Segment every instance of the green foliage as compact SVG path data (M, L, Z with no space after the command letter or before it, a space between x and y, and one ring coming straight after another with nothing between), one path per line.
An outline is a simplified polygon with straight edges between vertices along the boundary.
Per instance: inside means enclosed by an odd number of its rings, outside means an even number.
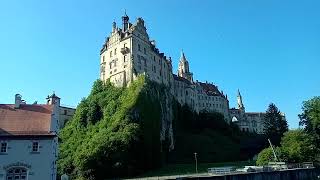
M284 118L283 119L279 110L276 106L275 104L271 103L267 109L264 121L264 133L267 137L271 139L274 144L279 145L280 140L284 133L288 131L288 126L287 122Z
M271 147L264 149L258 154L258 158L257 159L256 164L260 166L265 165L266 165L270 162L276 162L276 159L275 158ZM276 147L274 149L277 156L278 160L282 161L283 159L283 153L281 149L282 148Z
M89 180L125 176L135 174L157 166L161 163L160 159L162 150L159 134L160 128L160 97L153 94L161 94L156 90L167 91L158 85L147 83L143 76L138 79L138 80L131 84L129 88L116 88L110 82L104 83L98 80L94 84L90 95L82 100L78 106L73 118L66 125L61 131L59 135L60 141L59 149L58 174L66 173L70 174L72 179L85 179Z
M308 135L303 131L303 130L300 129L296 130L291 130L285 133L281 141L281 147L282 151L285 155L288 162L300 162L313 161L315 156L315 146L312 142Z
M203 112L198 114L190 110L188 106L181 106L172 96L168 88L148 80L141 76L127 88L116 88L109 82L104 83L98 80L94 83L90 94L80 102L73 117L60 132L59 136L60 142L59 149L58 174L68 173L72 179L83 179L90 180L129 176L135 175L161 166L165 163L194 162L193 152L198 152L198 162L219 162L239 160L240 148L240 139L246 139L247 135L242 134L236 125L226 123L222 114ZM173 120L172 124L175 143L175 149L169 152L170 143L168 127L163 131L162 127L167 126L167 122Z
M221 113L213 112L212 113L206 112L201 112L198 114L190 110L190 108L186 105L181 107L177 104L176 108L175 119L176 126L175 130L175 149L169 153L169 163L194 163L194 152L197 152L198 156L198 161L203 163L212 162L234 161L238 161L240 156L240 145L239 141L241 134L237 126L228 124Z
M320 96L317 96L307 101L303 102L302 112L299 116L300 120L299 124L303 126L305 131L310 137L313 142L316 146L319 152L320 150Z
M276 147L276 154L279 160L280 161L284 161L290 163L299 163L309 161L313 161L315 157L315 146L312 142L308 135L303 131L303 130L300 129L296 130L291 130L285 133L281 140L281 145L280 147ZM271 161L275 161L274 158L273 152L272 152L271 148L267 148L265 149L259 153L257 161L258 166L259 165L264 165Z

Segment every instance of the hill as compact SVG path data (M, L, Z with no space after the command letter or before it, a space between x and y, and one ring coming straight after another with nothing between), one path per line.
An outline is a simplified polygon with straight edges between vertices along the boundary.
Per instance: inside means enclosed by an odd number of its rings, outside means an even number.
M114 177L134 176L149 170L157 168L169 163L189 163L194 161L193 153L198 152L199 162L215 162L236 161L240 160L240 139L244 137L235 126L226 123L222 114L203 112L198 114L193 112L186 106L181 107L179 103L175 101L168 88L148 80L144 76L140 76L138 80L134 82L127 88L115 88L110 82L102 83L99 79L95 82L89 95L80 102L73 117L60 132L59 139L60 143L59 148L58 174L68 173L72 179L83 179L90 180Z

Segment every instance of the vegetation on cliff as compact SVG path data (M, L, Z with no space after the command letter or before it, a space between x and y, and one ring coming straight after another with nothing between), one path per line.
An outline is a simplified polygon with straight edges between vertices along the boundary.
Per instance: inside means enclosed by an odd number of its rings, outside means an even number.
M214 162L237 161L249 158L248 154L241 158L241 141L248 138L250 134L242 134L236 126L226 123L222 114L204 112L198 113L192 112L188 106L181 106L173 97L167 87L148 80L142 75L127 88L116 88L110 82L104 83L98 80L94 83L90 94L80 102L73 117L60 132L59 139L59 151L58 170L59 174L67 173L73 179L84 179L89 180L138 175L148 170L159 167L166 163L189 163L194 161L194 152L198 153L198 162Z
M110 177L115 177L132 175L160 165L162 154L169 147L164 147L170 142L160 141L161 113L162 94L166 94L167 88L150 83L149 81L148 84L143 76L131 84L129 88L116 88L110 83L103 84L101 81L97 80L94 84L90 94L87 98L83 99L78 106L74 116L61 131L59 136L60 140L58 167L59 174L66 173L77 179L102 179Z

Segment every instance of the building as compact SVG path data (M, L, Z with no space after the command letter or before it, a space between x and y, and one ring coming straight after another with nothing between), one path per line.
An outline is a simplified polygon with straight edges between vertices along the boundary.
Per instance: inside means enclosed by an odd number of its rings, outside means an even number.
M138 18L134 24L129 22L129 17L125 14L122 18L122 28L117 27L116 22L113 22L111 32L105 41L100 52L100 78L103 82L109 80L117 86L122 87L127 86L136 79L139 74L144 74L150 79L158 83L166 85L179 103L182 105L186 104L197 112L205 111L212 112L219 112L223 114L227 122L235 120L241 129L252 132L261 132L258 127L262 124L263 119L260 113L253 113L249 116L245 111L241 96L239 91L238 102L239 106L238 109L233 108L229 109L229 101L227 97L223 92L219 90L217 86L212 83L195 81L193 77L193 73L190 70L189 63L183 51L180 56L178 71L177 75L173 73L171 57L167 57L157 48L155 40L150 39L146 29L143 18ZM253 122L257 121L257 126L246 125L248 121Z
M247 112L245 111L245 107L243 103L242 97L239 90L238 89L237 98L237 108L232 108L229 110L229 114L232 120L232 122L236 123L239 127L241 131L257 133L258 134L263 134L264 132L264 120L266 113L267 112ZM283 119L285 120L286 118L284 113L281 113Z
M76 109L71 107L63 106L60 103L60 98L57 96L56 95L54 91L53 94L47 96L46 101L47 99L47 104L52 105L54 104L53 100L58 101L59 107L59 129L63 128L65 124L68 120L72 118L73 114L74 114Z
M131 24L129 21L129 17L125 14L122 18L122 28L117 27L116 23L113 21L111 35L106 38L100 53L100 79L103 81L109 80L117 86L121 87L126 86L136 79L139 74L145 74L150 79L158 83L168 86L181 104L187 104L194 110L198 112L203 110L212 111L217 111L223 113L228 120L228 102L227 97L220 92L217 87L211 83L205 83L192 80L194 75L190 72L189 63L185 56L186 55L182 52L179 64L178 75L173 74L171 56L169 58L159 51L154 40L150 40L144 22L143 18L138 18L135 24Z
M60 118L65 116L64 112L61 116L61 112L66 108L60 108L60 98L53 94L47 98L47 104L27 104L22 98L18 93L15 97L15 104L0 104L0 180L56 180L56 161L58 153L58 138L57 136L61 122ZM73 110L69 112L70 114Z

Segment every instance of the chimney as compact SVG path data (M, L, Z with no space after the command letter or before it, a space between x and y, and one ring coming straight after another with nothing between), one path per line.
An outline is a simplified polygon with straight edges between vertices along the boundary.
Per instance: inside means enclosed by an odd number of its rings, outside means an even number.
M15 97L15 108L20 108L20 106L22 103L22 96L20 94L16 94Z

